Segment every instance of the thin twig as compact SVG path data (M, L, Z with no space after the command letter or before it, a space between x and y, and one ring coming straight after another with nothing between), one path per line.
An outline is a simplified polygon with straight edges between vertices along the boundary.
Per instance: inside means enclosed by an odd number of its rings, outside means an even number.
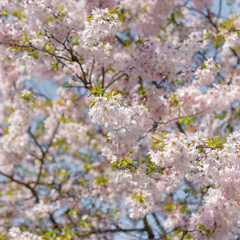
M42 173L44 163L44 159L45 157L48 153L49 149L51 146L54 138L57 132L59 126L59 122L58 121L56 128L55 128L53 133L49 141L48 145L46 149L43 153L40 159L39 158L40 162L40 166L39 171L37 178L37 179L33 188L35 189L37 186L39 184Z
M92 79L92 75L95 63L95 60L93 59L92 65L89 78L89 83L91 86Z
M102 83L102 88L104 88L105 76L105 70L103 66L102 69L102 81L101 85Z
M204 112L207 112L205 111L212 109L210 108L206 109L205 109L195 114L188 115L184 116L177 117L169 120L166 122L160 122L160 124L165 125L171 122L177 121L178 120L182 118L191 117L193 117L199 115Z
M120 79L124 76L129 76L125 73L123 73L123 74L116 78L111 81L110 82L106 87L105 89L107 89L109 87L115 82Z

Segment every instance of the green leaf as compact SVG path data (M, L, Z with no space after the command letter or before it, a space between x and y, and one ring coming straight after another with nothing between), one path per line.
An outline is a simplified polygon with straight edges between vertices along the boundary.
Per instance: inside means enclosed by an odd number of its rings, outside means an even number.
M143 44L143 42L140 38L134 43L139 44Z
M168 204L170 205L166 205L165 204L164 209L168 211L172 211L174 209L175 205L173 204Z
M158 145L162 142L164 141L158 140L160 141L156 141L152 144L152 148L153 148Z
M8 239L7 235L6 237L1 231L0 233L0 239Z
M185 237L185 238L189 239L193 239L192 238L191 234L187 234Z
M159 172L162 176L164 174L164 170L160 169Z
M206 235L210 235L211 233L212 232L208 229L207 229L204 231L208 234Z
M222 148L222 142L226 141L226 138L220 139L219 140L219 136L217 136L213 139L208 138L208 139L205 143L205 145L210 147L213 148Z
M74 209L71 209L68 213L68 215L74 214L78 212Z
M114 214L116 215L118 212L118 210L114 209L111 210L113 213Z
M135 199L139 201L140 203L144 203L144 198L143 194L139 194L138 196L138 194L134 194L133 196L132 194L132 199Z
M177 98L177 96L178 95L174 94L170 97L170 101L172 105L177 107L178 105L179 107L179 102Z
M34 52L32 56L36 59L40 58L38 57L38 53L36 51L35 54Z
M134 152L128 152L127 154L127 158L128 157Z
M198 227L198 229L203 230L205 229L205 226L203 224L199 224Z

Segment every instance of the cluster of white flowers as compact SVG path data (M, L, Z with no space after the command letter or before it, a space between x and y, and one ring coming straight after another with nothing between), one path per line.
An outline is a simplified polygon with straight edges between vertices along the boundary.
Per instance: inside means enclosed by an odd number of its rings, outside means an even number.
M225 42L223 48L226 47L234 47L235 45L239 39L238 34L236 33L232 33L226 37Z
M135 193L131 196L128 196L125 200L125 202L129 209L129 214L130 218L137 219L142 218L148 214L154 212L155 208L154 200L153 195L151 191L147 190L136 189Z
M97 8L92 10L92 14L86 27L82 34L83 34L85 41L86 45L88 45L92 46L97 44L102 40L116 33L117 29L118 19L118 15L107 8L103 9L99 9Z
M188 85L184 87L177 89L177 91L172 94L172 96L167 99L162 99L165 105L171 106L167 109L170 111L164 113L164 115L162 115L162 119L167 122L168 120L176 118L180 116L186 116L194 114L200 116L206 115L206 113L212 113L218 110L225 110L230 107L231 104L239 100L240 87L238 84L239 79L237 75L231 78L234 84L224 84L220 85L214 83L212 88L208 88L208 91L204 94L198 86Z
M159 144L156 146L157 150L150 150L149 153L152 162L153 162L158 166L164 169L164 173L161 178L165 180L164 181L166 186L166 191L170 192L174 189L179 186L179 185L186 175L196 168L197 164L195 160L198 156L198 150L196 146L201 144L200 136L196 135L191 136L187 137L183 134L176 134L172 133L167 135L163 137L159 136L154 136L155 139L159 139Z
M21 232L21 230L17 227L12 227L9 231L9 233L8 233L11 238L11 239L18 240L44 240L41 237L34 235L29 232L23 231L25 232Z
M216 76L218 71L218 68L216 64L213 59L214 58L211 58L204 62L204 65L196 70L195 73L196 77L196 81L194 83L195 85L200 86L208 85L214 82Z
M156 46L157 44L153 42L145 42L147 43L142 43L137 45L132 54L133 56L132 62L131 64L130 73L133 77L138 78L138 76L140 76L145 80L154 81L152 80L157 80L163 75L162 71L163 67L163 63L166 59L164 54L159 55L156 51Z
M239 202L234 200L228 200L224 197L219 189L214 189L210 188L208 194L204 198L205 203L196 213L192 214L190 221L190 229L198 229L198 231L195 231L191 234L193 239L205 240L207 235L207 234L211 233L211 237L208 239L214 239L223 240L228 239L232 240L237 239L231 235L233 234L239 234L239 210L240 212Z
M36 221L38 219L43 218L43 219L48 217L50 215L47 213L55 211L58 207L59 206L55 206L48 204L44 203L43 199L42 201L41 199L40 202L36 204L32 207L26 211L26 217L31 220L34 221Z
M164 26L165 26L167 21L169 10L174 8L174 5L177 5L178 1L172 0L160 0L162 1L154 0L146 0L142 1L130 0L121 0L120 3L121 8L126 9L129 13L131 17L131 28L136 29L142 35L147 34L158 35L159 33L159 29Z
M176 228L180 225L183 220L183 216L181 212L177 209L176 209L170 213L167 218L165 222L164 223L164 227L167 228L172 229Z
M156 165L164 168L164 173L161 178L166 186L166 192L171 192L174 188L178 187L182 179L186 179L191 182L196 183L201 187L206 186L210 187L204 200L205 204L199 209L199 212L193 215L191 220L193 225L192 228L199 228L198 226L203 223L204 227L201 227L195 235L194 239L202 239L199 233L205 234L210 231L214 237L211 239L228 239L227 235L230 229L234 228L234 233L239 233L239 219L238 215L240 198L240 189L239 191L240 179L239 174L240 170L240 166L239 162L240 156L239 146L240 142L240 132L238 131L229 136L228 138L221 141L217 138L213 140L202 137L198 134L187 136L183 134L167 134L162 137L158 136L159 142L158 149L150 152L151 159ZM170 219L166 223L167 227L174 227L174 222ZM218 186L212 189L211 186Z
M196 31L197 32L192 32L188 37L183 43L181 47L179 49L181 53L182 63L183 64L188 65L191 63L192 59L192 58L194 54L198 49L201 45L198 43L203 40L203 33Z
M199 47L199 43L203 38L203 34L200 32L192 32L188 37L183 43L180 47L177 46L172 43L167 41L163 43L159 42L155 40L148 41L137 44L135 48L131 54L133 58L129 66L129 72L128 74L137 79L140 75L142 79L152 81L156 81L166 76L170 82L176 82L176 76L177 66L187 66L191 63L193 55Z
M78 52L86 59L92 58L104 64L106 64L106 62L105 60L111 56L112 52L112 45L108 42L98 42L98 44L96 45L89 45L87 41L86 44L83 46L74 46L74 49ZM84 35L83 37L83 41L85 41ZM76 68L75 69L76 71Z
M14 110L9 117L7 121L8 124L3 135L0 140L0 161L2 166L14 164L19 164L23 160L26 155L26 149L28 142L28 129L30 125L31 120L33 120L35 116L35 112L32 108L32 103L27 101L26 99L31 97L31 93L28 91L23 91L19 98L17 98L14 106Z
M64 123L62 126L58 131L55 138L54 137L54 142L55 142L59 139L65 139L70 148L69 150L72 152L80 151L78 150L85 145L88 139L87 133L88 129L88 126L82 125L84 124L73 122L67 122L69 123Z
M225 42L222 47L222 53L221 51L222 61L224 61L225 63L226 59L231 60L230 62L231 62L233 58L234 59L231 54L232 54L232 50L231 49L235 47L239 39L238 34L234 33L230 33L232 34L227 35L225 39Z
M127 191L130 193L125 197L125 202L129 209L129 217L136 219L141 218L150 213L156 210L156 203L161 197L162 192L164 188L159 188L159 184L157 186L155 181L146 175L144 169L137 169L134 173L129 170L128 169L118 173L114 175L115 179L114 182L116 183L111 186L115 189L115 191Z
M121 94L116 94L118 95L107 97L103 97L99 96L94 99L94 105L90 108L89 113L93 123L105 126L109 131L109 138L117 142L125 143L129 143L136 142L142 132L143 133L151 128L150 114L146 107L142 105L132 103L132 107L127 106L122 102L122 98Z
M114 96L109 98L107 97L101 97L101 96L94 98L93 103L94 105L90 108L89 113L93 123L94 123L105 126L107 128L118 129L125 128L129 125L135 125L136 123L137 122L132 122L131 116L134 114L133 110L129 108L124 107L122 104L122 98L121 94L118 94Z

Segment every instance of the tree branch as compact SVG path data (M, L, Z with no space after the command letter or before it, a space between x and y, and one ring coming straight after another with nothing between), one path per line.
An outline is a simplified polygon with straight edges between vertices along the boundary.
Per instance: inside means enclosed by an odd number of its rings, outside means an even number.
M33 188L35 189L37 186L39 184L42 173L44 163L44 159L45 157L48 153L49 149L51 146L54 138L57 132L59 126L59 122L58 121L56 128L55 128L53 133L50 139L47 147L45 151L41 153L43 154L42 155L40 159L39 158L40 162L40 167L36 182Z
M35 190L35 189L28 184L19 180L15 179L14 177L4 173L1 171L0 170L0 174L6 177L12 181L19 184L20 185L24 186L25 187L31 191L37 202L39 202L39 198L36 191Z
M145 228L144 228L148 234L148 236L150 239L154 239L154 235L152 230L147 220L147 219L146 215L143 220Z

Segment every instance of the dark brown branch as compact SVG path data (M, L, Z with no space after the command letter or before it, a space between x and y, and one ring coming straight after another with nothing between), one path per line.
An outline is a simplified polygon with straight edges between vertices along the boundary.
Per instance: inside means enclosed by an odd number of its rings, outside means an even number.
M49 217L51 221L53 224L53 226L59 230L59 232L61 232L61 228L60 228L58 223L56 222L54 218L53 213L49 213Z
M163 234L166 234L166 232L164 228L161 224L158 218L157 217L156 213L152 213L152 217L153 216L156 223L160 229Z
M217 23L214 23L211 17L211 14L209 13L211 13L209 9L207 7L207 11L208 15L207 13L206 18L208 19L210 24L215 28L217 32L219 32L218 27L216 24Z
M118 77L117 78L113 78L106 87L105 89L106 89L111 86L114 82L120 79L124 76L129 76L125 73L122 74Z
M83 79L80 80L84 83L85 87L86 86L88 85L87 78L86 80L86 75L83 68L81 63L77 57L77 56L74 55L72 48L66 50L70 53L71 57L71 59L72 61L77 63L79 66L83 75Z
M42 154L43 155L44 155L44 151L42 147L38 142L36 138L32 133L30 129L30 127L28 131L28 132L31 137L36 145L40 150Z
M49 141L48 145L46 149L43 153L40 159L39 158L40 162L40 167L36 182L33 188L35 189L37 186L39 184L42 173L44 163L44 159L45 157L48 153L49 149L51 146L54 138L57 132L59 125L59 124L58 122L56 127L57 128L55 128L53 133Z
M146 228L144 228L148 234L148 236L150 239L154 239L154 235L152 230L147 220L147 219L146 215L143 220L144 224L144 227Z
M12 176L4 173L0 171L0 174L6 177L11 180L11 181L23 186L27 188L31 191L37 202L39 202L39 199L37 193L34 188L30 186L30 185L26 183L16 179Z
M176 124L178 128L180 131L181 132L185 134L185 132L182 126L178 120L176 123Z
M89 83L91 86L92 76L92 75L95 63L95 62L94 58L93 61L90 73L89 79Z
M121 39L121 38L116 35L117 36L115 36L118 41L125 47L128 45Z
M102 68L102 88L104 88L105 76L105 70L103 66Z

